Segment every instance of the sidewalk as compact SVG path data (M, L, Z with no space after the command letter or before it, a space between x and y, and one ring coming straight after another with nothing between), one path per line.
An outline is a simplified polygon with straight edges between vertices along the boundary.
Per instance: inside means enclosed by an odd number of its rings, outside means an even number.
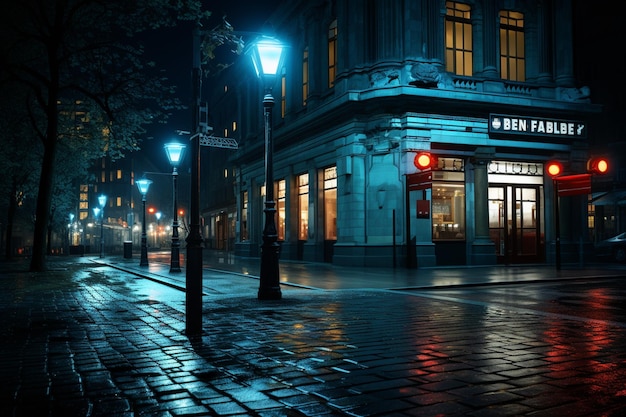
M32 274L15 265L1 264L0 334L4 343L0 355L0 415L33 416L510 416L626 416L625 363L626 327L580 322L426 298L384 288L493 283L495 279L520 280L576 279L588 275L624 273L619 268L553 271L544 267L417 270L417 277L402 271L352 271L321 265L282 264L283 301L257 301L258 284L252 264L225 273L207 258L203 303L204 335L190 339L184 335L184 294L181 287L186 273L170 274L167 264L151 261L149 268L138 267L138 259L56 258L52 272Z
M584 266L565 264L557 271L554 265L512 265L440 267L432 268L408 269L402 267L392 268L375 268L345 267L324 263L280 261L280 276L282 287L295 287L330 290L343 289L419 289L493 285L508 283L522 283L610 277L626 277L626 264L608 263L592 263ZM138 257L132 259L106 258L106 264L136 273L156 276L169 283L185 288L185 269L184 254L181 253L181 273L169 274L170 253L166 251L149 253L149 268L140 267ZM226 252L203 250L203 264L205 280L209 286L208 274L216 274L232 273L245 277L258 279L260 264L259 258L237 258Z

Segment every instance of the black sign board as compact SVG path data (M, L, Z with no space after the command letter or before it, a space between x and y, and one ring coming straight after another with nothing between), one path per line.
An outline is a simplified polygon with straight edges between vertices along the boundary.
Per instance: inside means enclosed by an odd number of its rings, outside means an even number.
M574 120L553 119L511 115L499 114L490 114L488 130L490 134L505 135L525 135L560 138L567 139L583 139L587 137L587 126L585 122Z

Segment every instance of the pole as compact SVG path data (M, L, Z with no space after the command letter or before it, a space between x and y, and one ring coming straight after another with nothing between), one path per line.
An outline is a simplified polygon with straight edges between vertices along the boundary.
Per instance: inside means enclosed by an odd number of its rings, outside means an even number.
M191 192L190 207L190 230L187 239L186 298L186 322L185 331L187 335L197 335L202 333L202 247L203 241L201 232L199 203L200 185L200 159L199 114L201 98L200 36L199 22L194 29L193 36L193 58L192 81L193 96L192 109L191 166L191 181L190 188Z
M561 258L560 235L560 214L559 203L558 186L558 182L555 178L553 182L554 186L554 196L555 218L555 263L556 269L558 272L561 268Z
M393 267L396 268L397 264L396 243L396 211L394 208L392 211L392 246L393 252L392 256L393 262Z
M100 258L104 258L104 242L103 227L104 207L103 207L100 214L101 216L101 227L100 246L101 244L100 251Z
M181 272L180 263L180 252L179 254L180 244L178 230L177 200L177 177L178 175L176 167L174 167L172 177L173 175L173 207L174 215L172 227L173 231L172 232L171 255L170 266L170 272Z
M143 193L142 197L143 217L142 224L141 247L140 266L148 266L147 247L146 219L146 195Z
M274 97L268 92L264 97L263 102L265 130L265 185L266 193L264 214L265 212L265 225L263 231L261 251L260 285L258 292L258 299L265 300L277 300L282 298L279 279L279 246L277 242L277 231L275 221L275 215L276 211L274 197L273 162L272 119L272 109L274 105Z

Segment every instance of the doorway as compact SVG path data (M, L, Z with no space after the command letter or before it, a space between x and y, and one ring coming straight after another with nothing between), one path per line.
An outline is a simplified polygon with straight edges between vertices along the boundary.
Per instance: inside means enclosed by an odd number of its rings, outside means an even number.
M545 246L542 220L543 216L542 187L537 185L517 184L496 185L489 186L489 220L490 238L494 241L497 255L498 263L520 263L543 262L545 258Z

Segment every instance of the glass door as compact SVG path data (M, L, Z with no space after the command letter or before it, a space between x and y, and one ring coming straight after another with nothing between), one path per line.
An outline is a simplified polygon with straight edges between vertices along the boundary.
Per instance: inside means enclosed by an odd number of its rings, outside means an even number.
M544 245L543 226L541 221L543 210L543 204L540 198L542 187L534 185L504 185L489 187L489 217L490 237L494 241L499 263L523 263L544 261Z

